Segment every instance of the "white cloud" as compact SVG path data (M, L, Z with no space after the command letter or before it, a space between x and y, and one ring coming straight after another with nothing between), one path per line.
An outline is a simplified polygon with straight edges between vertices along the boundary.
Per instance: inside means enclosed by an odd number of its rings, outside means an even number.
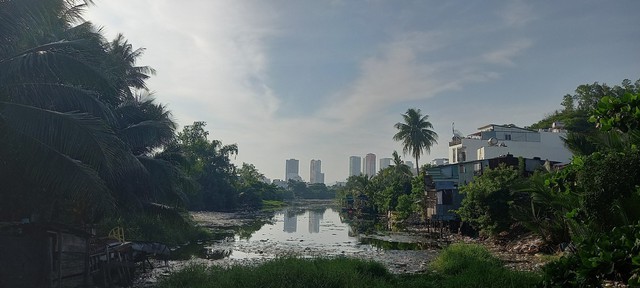
M525 50L531 46L533 42L528 39L520 39L511 42L505 46L496 49L490 52L486 53L482 56L483 60L488 63L493 64L509 66L514 66L515 64L513 60L516 56L518 56Z

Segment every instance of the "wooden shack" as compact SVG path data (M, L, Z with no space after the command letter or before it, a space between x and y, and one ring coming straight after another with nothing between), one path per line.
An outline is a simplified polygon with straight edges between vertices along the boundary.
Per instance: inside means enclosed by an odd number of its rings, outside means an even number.
M112 240L97 239L85 231L58 224L8 223L0 223L0 287L93 287L97 286L110 287L115 284L126 286L131 283L135 266L133 262L131 243Z

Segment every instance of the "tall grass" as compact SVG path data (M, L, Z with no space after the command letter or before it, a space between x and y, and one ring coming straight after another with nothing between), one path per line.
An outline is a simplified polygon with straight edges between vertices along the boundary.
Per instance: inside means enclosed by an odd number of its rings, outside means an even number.
M193 265L172 274L159 283L159 288L180 287L204 288L209 287L287 287L329 288L336 287L452 287L532 287L541 282L540 275L533 273L512 271L506 268L484 248L478 245L454 244L443 250L431 265L428 273L411 275L394 275L388 272L384 266L375 262L346 258L327 259L323 258L310 259L290 258L279 258L258 266L235 266L230 268L210 267L199 265Z
M454 244L446 248L442 252L434 261L431 266L442 279L440 283L444 287L532 287L541 281L540 275L534 273L514 271L505 268L500 260L494 257L483 247L479 245L461 244Z
M374 262L343 258L335 259L325 259L321 258L311 259L287 258L279 258L256 267L246 266L237 266L227 269L216 267L205 267L201 265L193 265L173 274L160 283L159 287L192 287L196 288L217 287L262 287L266 288L273 287L308 287L312 288L317 287L327 288L336 287L387 287L393 277L381 264Z

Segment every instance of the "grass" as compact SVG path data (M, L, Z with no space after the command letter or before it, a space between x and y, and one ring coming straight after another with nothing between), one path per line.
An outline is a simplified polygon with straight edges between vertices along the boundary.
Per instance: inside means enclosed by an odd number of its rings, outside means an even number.
M269 210L273 209L277 209L282 208L287 206L287 203L283 202L284 201L272 200L263 200L262 203L262 209Z
M411 275L394 275L389 273L383 265L375 262L346 258L321 258L311 259L289 258L279 258L258 266L235 266L230 268L210 267L199 265L193 265L172 274L160 282L158 286L162 288L177 287L192 287L196 288L215 287L309 287L313 288L352 287L533 287L542 280L538 274L512 271L504 268L500 262L481 246L462 244L454 244L443 250L430 267L433 272Z

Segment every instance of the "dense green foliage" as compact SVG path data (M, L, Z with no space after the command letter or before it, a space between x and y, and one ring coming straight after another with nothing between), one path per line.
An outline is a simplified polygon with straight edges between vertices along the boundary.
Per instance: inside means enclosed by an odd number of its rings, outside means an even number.
M186 208L213 209L259 208L264 200L283 200L285 193L280 189L261 182L261 175L251 165L237 169L229 158L238 153L236 145L223 145L219 140L208 140L204 122L195 122L176 135L176 126L167 107L156 102L144 82L156 72L151 67L136 65L145 48L136 49L120 34L111 41L104 39L102 31L80 17L90 1L72 0L0 0L0 119L0 179L4 189L0 196L0 221L56 222L74 225L98 224L105 232L116 226L123 227L131 239L148 240L150 236L168 242L184 241L185 236L199 233L185 215Z
M594 152L612 149L618 149L629 138L640 139L640 135L634 132L625 134L621 134L616 131L609 131L613 126L613 119L621 124L617 126L622 132L627 132L626 128L635 125L634 119L638 100L634 100L633 95L640 93L640 79L633 83L625 78L620 85L610 86L598 83L580 85L576 89L574 94L565 95L562 102L563 109L556 111L542 120L529 127L533 129L542 129L550 127L553 122L563 122L568 132L565 142L568 148L576 155L588 155ZM592 122L597 122L605 130L598 130Z
M369 216L381 213L393 212L395 221L402 221L415 214L420 214L422 210L422 202L424 195L424 189L423 176L418 176L414 177L411 172L411 168L403 163L398 153L393 151L394 163L390 166L379 171L377 175L370 177L366 175L354 176L349 177L345 186L338 189L336 197L355 212L353 216L360 217L367 214Z
M92 223L111 215L145 210L147 203L164 202L179 206L181 195L180 189L170 189L156 177L172 169L172 164L156 157L154 152L163 147L172 137L175 126L164 106L155 103L146 93L145 81L154 70L146 66L134 66L144 49L135 49L120 35L111 42L106 42L97 28L79 18L87 3L76 1L1 1L0 54L0 137L0 180L4 185L0 207L0 218L11 221L28 218L32 221L53 221L67 223ZM164 177L165 181L175 183L173 177Z
M640 91L635 91L635 93L629 92L624 93L621 97L607 96L603 97L600 102L591 119L592 122L597 122L598 127L605 131L608 131L612 129L619 129L620 131L625 133L640 128ZM635 90L640 90L637 86Z
M589 96L584 100L584 110L591 116L589 120L596 123L590 131L582 134L570 132L567 141L568 146L577 153L571 164L562 170L547 177L545 184L529 190L541 207L545 205L542 215L548 215L556 230L563 229L564 241L571 241L570 250L561 258L545 266L545 286L600 286L604 280L617 281L634 286L640 285L640 244L638 231L640 231L640 214L637 207L640 202L640 153L637 148L640 131L637 123L640 113L638 109L639 81L634 84L625 79L622 85L611 88L605 85L588 85L578 89L579 95ZM592 89L579 89L591 86Z
M323 183L312 183L308 184L304 182L290 179L288 183L288 192L286 197L290 198L303 199L335 199L336 195L336 191L335 187L328 187Z
M576 242L576 252L565 255L560 259L544 266L545 278L544 282L546 286L555 286L595 287L600 286L603 280L613 280L626 283L633 287L640 286L640 222L634 225L627 225L615 227L609 233L594 233Z
M465 195L460 208L456 211L460 216L462 221L468 222L482 233L493 235L506 230L510 227L513 221L509 216L509 203L513 198L513 187L517 184L520 179L519 172L514 168L502 164L495 169L486 169L481 176L474 177L474 181L462 187L461 192Z
M640 117L639 99L640 81L633 84L626 79L621 86L610 87L605 84L580 85L574 95L565 95L562 104L565 108L532 127L539 128L549 127L552 121L564 121L569 132L565 143L575 154L571 163L560 170L551 172L539 171L528 178L519 178L521 174L510 168L487 171L462 189L466 196L459 211L462 219L489 235L513 229L515 224L539 235L551 246L568 247L564 256L545 267L545 286L600 286L606 280L638 285L640 274L639 242L640 213L637 208L640 203L640 152L638 148L640 131L638 125Z
M279 258L257 266L236 266L228 268L214 267L206 267L199 265L190 266L169 276L159 283L159 287L325 287L532 287L541 281L537 274L511 271L503 267L501 262L492 256L482 247L473 245L455 244L443 250L431 267L435 272L411 275L394 275L389 273L384 266L378 263L347 258L328 259L324 258L309 259L291 258Z

